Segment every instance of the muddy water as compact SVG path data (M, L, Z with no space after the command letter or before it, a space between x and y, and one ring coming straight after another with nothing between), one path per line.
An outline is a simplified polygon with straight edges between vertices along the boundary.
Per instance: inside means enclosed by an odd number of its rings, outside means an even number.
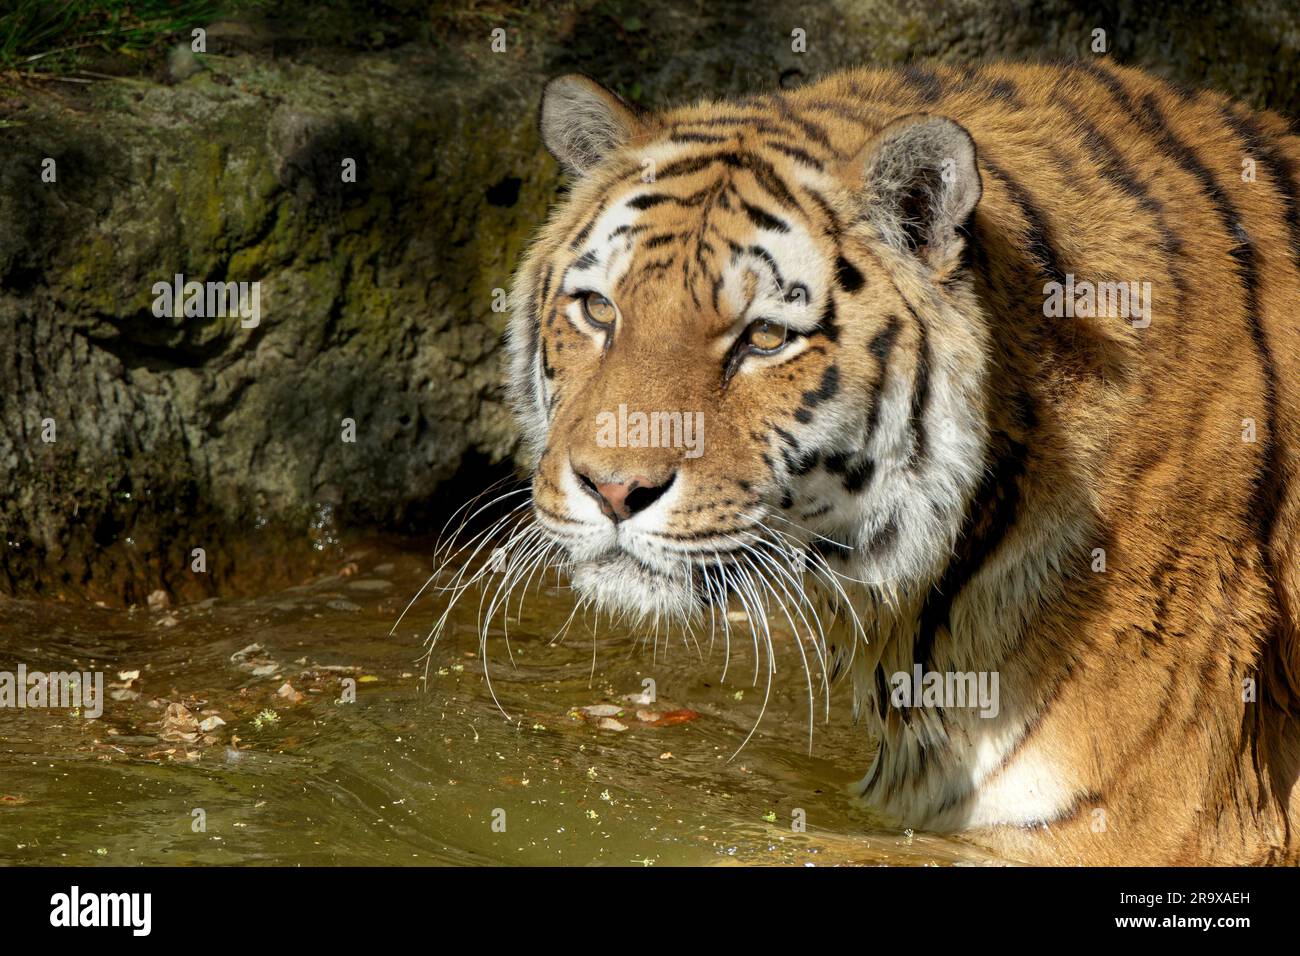
M489 645L492 698L477 651L477 600L464 601L425 670L421 643L443 603L427 592L390 637L393 622L429 573L429 555L382 544L345 555L336 573L260 597L150 610L0 600L0 670L102 671L107 699L99 718L67 708L0 709L0 864L572 864L665 865L736 863L905 865L994 862L963 842L884 829L851 802L846 788L869 764L869 741L849 722L847 688L834 693L829 723L818 717L809 753L807 687L797 651L789 642L778 647L773 691L758 730L733 760L762 708L762 684L753 686L754 652L736 641L724 683L722 647L695 643L604 627L595 636L579 620L556 642L571 610L569 592L557 581L536 586L509 625L509 650L498 624ZM645 693L647 678L654 680L654 703L627 702L625 696Z

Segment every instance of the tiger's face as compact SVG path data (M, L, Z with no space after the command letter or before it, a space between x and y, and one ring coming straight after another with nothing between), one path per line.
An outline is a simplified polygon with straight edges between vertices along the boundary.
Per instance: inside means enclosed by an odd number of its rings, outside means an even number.
M584 77L568 76L549 83L540 113L543 141L578 180L529 253L515 283L510 343L515 406L534 461L532 505L537 522L563 548L576 590L599 609L649 616L686 616L729 597L802 592L808 572L890 592L934 574L949 554L985 454L984 328L961 265L961 232L981 192L971 139L951 120L914 115L842 144L794 141L759 108L711 104L656 116L635 113L612 93Z

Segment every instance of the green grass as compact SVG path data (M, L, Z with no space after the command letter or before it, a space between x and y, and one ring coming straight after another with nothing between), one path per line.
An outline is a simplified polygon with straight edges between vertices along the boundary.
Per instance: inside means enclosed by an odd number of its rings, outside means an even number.
M172 41L188 39L190 28L207 23L234 7L257 5L246 2L238 4L216 0L0 0L0 71L18 71L22 73L55 74L71 72L99 55L114 54L141 57Z

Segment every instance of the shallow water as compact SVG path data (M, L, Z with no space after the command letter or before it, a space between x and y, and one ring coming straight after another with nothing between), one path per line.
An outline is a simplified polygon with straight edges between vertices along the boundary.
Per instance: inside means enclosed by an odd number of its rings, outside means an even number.
M498 623L489 642L491 688L510 719L497 710L478 654L477 599L463 601L431 659L426 683L422 643L445 599L426 591L391 637L388 631L430 572L429 555L381 544L346 554L337 573L254 599L215 600L169 609L120 609L0 599L0 670L104 671L108 698L99 719L61 708L0 710L0 864L565 864L670 865L735 863L908 865L995 862L962 841L883 829L852 801L847 788L869 765L870 741L850 723L847 687L833 692L830 721L819 711L809 752L807 683L792 640L778 645L773 692L758 730L733 760L760 713L764 686L753 686L753 650L735 640L725 682L722 647L701 645L604 626L595 638L580 619L556 642L571 609L569 591L551 581L532 590L509 627L509 654ZM619 705L622 730L602 728L578 707ZM654 704L627 703L649 677L656 683ZM205 732L195 725L214 716L225 722ZM807 831L791 826L801 810Z

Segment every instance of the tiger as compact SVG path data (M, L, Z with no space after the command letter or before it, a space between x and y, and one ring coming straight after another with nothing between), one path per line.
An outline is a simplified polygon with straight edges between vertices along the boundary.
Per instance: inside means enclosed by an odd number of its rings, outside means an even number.
M851 684L854 716L878 747L853 795L884 825L959 836L1015 862L1071 865L1296 864L1300 815L1300 561L1300 131L1285 118L1099 58L1091 62L848 69L792 89L650 110L577 73L552 78L540 93L539 136L568 181L514 273L506 345L508 387L529 469L533 551L558 555L581 605L637 620L689 624L706 618L788 621L812 667ZM977 709L959 693L968 674L995 679L996 705ZM680 440L679 420L700 422L696 445Z

